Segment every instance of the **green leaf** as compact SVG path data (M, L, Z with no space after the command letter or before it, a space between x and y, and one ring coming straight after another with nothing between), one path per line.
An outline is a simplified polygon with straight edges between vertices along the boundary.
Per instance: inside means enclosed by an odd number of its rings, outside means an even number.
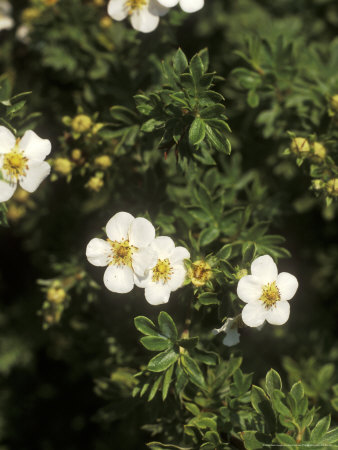
M292 417L291 411L289 409L282 401L285 397L285 396L282 392L278 390L274 390L271 397L273 406L274 409L283 416L288 417Z
M338 442L338 427L337 427L332 430L326 433L321 443L323 445L328 445L337 444Z
M151 320L144 316L139 316L135 318L134 319L134 323L137 330L146 335L157 336L160 334L155 330L155 325Z
M205 305L216 305L220 304L220 301L218 299L216 294L215 293L205 292L201 294L200 294L198 298L200 304Z
M293 397L296 403L300 402L304 395L304 388L300 380L297 383L293 384L293 385L290 391L291 396Z
M184 404L185 408L195 416L198 416L200 414L200 410L197 405L193 403L185 402Z
M311 432L311 434L310 439L312 443L319 443L324 436L327 432L330 426L331 418L330 416L326 416L320 420L319 421Z
M176 326L173 320L169 314L163 311L161 311L158 317L158 323L162 334L173 341L176 341L178 334Z
M254 385L251 392L251 402L256 412L264 416L264 421L267 428L265 431L269 433L274 433L276 424L275 415L268 398L263 390L259 387Z
M193 338L181 339L177 341L177 345L190 350L191 349L195 348L199 341L199 338L197 337L191 337Z
M205 137L205 125L204 121L200 118L196 117L192 123L189 130L189 142L192 146L200 144L204 139Z
M174 57L173 66L174 64L174 70L179 74L183 73L187 68L188 66L188 61L183 51L179 48Z
M166 398L167 397L169 388L172 380L172 376L174 368L174 365L171 365L165 374L162 387L162 400L164 401Z
M151 351L161 351L166 349L170 346L172 346L172 344L170 340L164 337L158 336L146 336L142 338L141 337L140 341L145 348Z
M206 71L208 69L209 65L209 52L207 48L203 48L198 54L200 57L203 64L204 70Z
M228 155L231 153L231 146L229 141L219 130L211 128L207 123L206 126L206 135L211 146L213 148L218 151L219 151Z
M265 383L266 381L266 388L267 392L269 395L271 397L274 390L281 390L282 386L282 383L281 378L277 371L273 370L275 369L270 369L266 376Z
M170 444L165 444L158 442L154 442L156 441L145 444L152 450L160 450L164 449L169 450L193 450L193 448L191 447L182 447Z
M259 104L260 100L258 95L256 91L255 90L251 90L248 92L247 99L248 105L253 108L256 108Z
M201 233L199 239L201 248L209 244L217 239L220 233L220 230L216 228L205 228Z
M203 363L204 364L213 366L218 364L219 362L219 356L217 353L210 351L203 350L196 348L191 354L194 358L196 360Z
M245 445L246 450L261 450L266 447L267 444L271 444L271 438L267 435L263 433L255 431L245 431L240 433Z
M184 355L181 355L181 361L183 369L188 377L189 377L190 381L197 386L203 389L206 389L206 386L203 374L202 374L201 370L196 362L191 357L186 354L182 354Z
M217 258L226 260L230 258L232 251L232 245L230 244L226 244L217 252L216 256Z
M199 55L194 55L190 63L190 72L192 76L195 85L198 85L200 80L204 73L204 67L202 61L202 60Z
M156 372L161 372L167 369L176 362L179 357L179 354L177 353L172 349L168 349L165 351L160 353L151 359L148 364L147 368L149 371Z
M153 385L153 386L149 394L148 398L148 402L150 402L155 396L158 390L163 378L163 373L161 376L157 378L157 379Z
M296 444L297 444L296 440L291 436L285 433L277 433L276 436L278 442L287 446L289 445L290 446L293 448L297 446Z

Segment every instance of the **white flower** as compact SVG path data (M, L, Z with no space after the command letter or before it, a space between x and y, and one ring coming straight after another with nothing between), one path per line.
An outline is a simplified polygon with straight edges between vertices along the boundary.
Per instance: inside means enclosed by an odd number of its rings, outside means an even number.
M14 20L12 19L11 14L12 8L10 4L7 0L0 0L0 31L3 30L7 30L13 28L14 24Z
M108 4L108 13L115 21L122 21L129 15L132 27L136 30L145 33L153 32L157 27L159 23L159 16L165 15L168 11L168 9L162 5L156 0L110 0Z
M221 332L227 333L223 340L223 344L229 347L236 345L240 342L240 335L238 331L238 329L237 322L235 318L228 318L221 328L212 330L214 334L218 334Z
M22 139L16 139L14 135L4 126L0 126L0 173L3 179L0 179L0 202L4 202L10 199L19 183L22 188L31 193L35 191L43 180L49 175L51 168L49 164L43 160L51 152L51 144L49 140L40 138L33 130L26 131Z
M242 319L245 324L251 327L258 327L263 324L265 320L269 323L275 325L282 325L288 320L290 312L290 306L288 302L296 293L298 286L298 282L295 276L285 272L278 274L277 266L269 255L264 255L254 260L251 266L251 274L241 278L238 284L237 291L237 296L247 304L242 311Z
M108 222L106 226L107 240L95 238L90 241L87 246L86 253L89 262L96 266L108 266L105 271L103 280L105 285L110 291L118 293L128 293L133 289L135 276L143 277L146 270L153 266L156 260L155 254L150 250L149 245L154 239L155 235L155 230L152 224L144 218L135 218L130 214L126 212L119 212L112 217Z
M187 13L192 13L197 11L203 8L204 4L204 0L158 0L159 3L164 6L168 8L174 7L175 6L179 3L182 10Z
M140 287L145 289L145 299L152 305L157 305L167 303L171 292L176 290L183 285L186 275L186 270L184 264L184 260L190 257L188 250L183 247L176 247L172 239L165 236L159 236L150 244L150 248L156 253L156 262L148 272L144 278L140 278L134 282Z

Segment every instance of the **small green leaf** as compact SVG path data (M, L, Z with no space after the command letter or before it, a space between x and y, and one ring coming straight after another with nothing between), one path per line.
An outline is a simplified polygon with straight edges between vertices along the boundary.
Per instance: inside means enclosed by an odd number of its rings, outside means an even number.
M169 388L172 380L172 376L174 368L174 365L171 365L167 371L165 373L162 389L162 400L164 401L166 398L167 397Z
M154 357L150 360L147 367L149 371L156 372L161 372L167 369L176 362L179 356L178 352L177 354L173 349L168 349L165 351L160 353Z
M330 416L326 416L320 420L319 421L311 432L311 434L310 439L312 443L316 443L321 441L321 440L327 432L330 426L331 418Z
M293 385L290 391L291 396L293 397L296 403L300 402L304 395L304 388L301 382L302 381L299 381Z
M226 260L230 258L232 251L232 245L230 244L226 244L216 253L217 258Z
M289 445L293 447L296 447L297 442L296 441L293 437L285 433L277 433L276 436L278 442L287 446Z
M183 51L179 48L176 53L174 57L173 66L174 64L174 70L179 74L183 73L187 68L188 66L188 61Z
M200 78L203 76L204 72L204 67L201 59L199 55L195 54L197 55L194 55L190 62L190 72L194 81L195 85L198 85L199 83Z
M145 336L140 339L140 341L145 348L151 351L161 351L167 349L168 347L172 345L171 341L168 339L164 337L158 336Z
M157 378L157 379L153 385L152 389L150 391L148 398L148 402L150 402L155 396L158 390L163 378L163 373L161 376Z
M267 373L265 383L266 381L266 389L270 397L271 397L273 392L275 389L280 390L281 390L282 386L282 383L281 378L277 371L273 370L275 369L269 369L271 370Z
M177 345L190 350L191 349L195 348L199 341L199 338L197 337L191 337L193 338L181 339L177 341Z
M205 125L204 121L200 118L196 117L192 123L189 130L189 142L191 146L197 145L201 143L204 140L206 131L205 130Z
M245 445L246 450L261 450L266 447L267 444L271 444L271 440L270 436L267 435L256 431L245 431L240 433Z
M256 412L264 416L264 420L266 427L266 431L270 433L275 433L275 415L269 400L262 388L253 385L251 393L251 402Z
M216 228L205 228L201 233L199 239L201 248L209 244L217 239L220 233L220 230Z
M139 316L134 319L134 323L137 330L146 335L157 336L160 334L155 330L155 325L151 320L146 317L143 316Z
M190 381L197 386L203 389L206 389L206 386L203 374L202 374L201 370L195 360L193 359L189 356L185 354L181 355L181 361L183 369L188 377L189 377Z
M258 95L256 91L255 90L251 90L248 92L247 99L248 105L253 108L256 108L259 104L260 100Z
M283 416L288 417L292 417L291 411L289 409L282 401L285 397L285 396L282 392L278 390L274 390L271 397L273 406L274 409Z
M216 294L215 293L205 292L201 294L200 294L198 298L200 304L205 305L216 305L220 304L220 301L218 299Z
M161 311L158 317L158 323L162 334L173 341L176 341L178 334L176 326L173 320L169 314L163 311Z

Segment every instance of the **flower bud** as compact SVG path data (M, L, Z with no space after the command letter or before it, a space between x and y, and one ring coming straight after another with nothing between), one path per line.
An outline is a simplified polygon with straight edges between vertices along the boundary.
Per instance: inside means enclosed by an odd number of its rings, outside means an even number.
M338 112L338 94L337 94L333 96L332 96L330 100L330 106L332 110L332 111L337 112Z
M110 28L113 22L111 18L109 16L105 16L101 18L99 23L101 28L105 29Z
M79 149L73 149L71 155L72 159L75 161L79 161L82 157L82 151Z
M92 121L90 117L86 115L82 114L78 114L80 115L75 116L71 124L72 127L75 132L82 133L88 131L92 126Z
M66 158L58 158L54 160L54 165L53 163L54 169L55 171L63 175L67 175L71 173L72 169L72 165L71 161Z
M26 202L28 199L30 194L26 191L21 188L18 188L13 196L13 199L18 202L21 203L26 203Z
M9 220L13 222L17 222L19 220L24 216L26 212L26 208L23 206L18 206L14 204L10 204L9 208L8 206L7 216Z
M92 177L91 177L86 185L86 187L90 190L95 192L99 192L104 185L104 181L100 177L96 176Z
M295 137L297 138L292 139L291 146L291 150L294 154L299 155L303 155L303 156L309 152L310 150L310 146L308 140L304 138L300 137Z
M194 262L193 262L191 266L188 270L188 275L191 280L192 284L198 287L205 285L210 279L212 276L212 272L211 267L209 264L202 260L198 260Z
M112 164L112 160L110 156L106 155L102 155L97 157L96 157L94 161L96 165L103 169L105 169L111 166Z
M338 197L338 178L334 178L334 179L329 180L326 185L326 189L328 193L334 197Z
M314 179L316 180L312 180L312 188L315 190L320 190L324 188L325 184L322 180L318 179Z
M243 277L247 275L248 275L248 270L246 269L241 269L237 271L235 275L236 279L239 280Z
M22 12L22 13L21 17L23 22L28 23L32 22L38 18L40 16L41 12L38 8L34 8L32 7L30 8L25 8Z
M313 145L313 150L315 158L314 159L319 161L323 160L326 156L327 151L325 147L319 142L315 142Z
M47 299L49 302L58 304L63 303L66 297L66 293L64 289L60 287L52 286L48 289L47 294Z

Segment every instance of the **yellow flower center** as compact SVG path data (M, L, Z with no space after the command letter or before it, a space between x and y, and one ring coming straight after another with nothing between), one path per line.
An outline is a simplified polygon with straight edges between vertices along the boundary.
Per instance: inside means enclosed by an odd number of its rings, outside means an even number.
M262 294L260 298L260 299L264 304L266 309L269 309L276 304L276 302L280 300L280 293L278 288L276 284L276 282L272 282L265 285L262 290Z
M166 259L162 260L158 259L156 266L153 269L153 274L152 281L155 282L163 281L163 283L167 283L171 278L171 276L173 272L173 270L169 261L169 259Z
M137 10L141 9L145 6L147 5L147 0L127 0L126 3L126 5L128 9L128 14L132 14L133 13Z
M4 154L3 167L9 177L12 181L17 181L20 176L25 176L28 168L27 164L28 160L24 155L22 151L19 150L17 145L19 141L18 139L16 146L8 153Z
M122 242L114 241L110 241L108 238L108 242L111 244L112 250L112 258L109 264L113 264L119 266L123 265L127 266L131 268L132 266L132 256L134 252L138 250L136 247L131 245L128 240L123 240Z
M211 266L207 263L205 261L199 260L194 262L188 271L189 276L193 284L198 287L202 286L212 277L212 273Z

